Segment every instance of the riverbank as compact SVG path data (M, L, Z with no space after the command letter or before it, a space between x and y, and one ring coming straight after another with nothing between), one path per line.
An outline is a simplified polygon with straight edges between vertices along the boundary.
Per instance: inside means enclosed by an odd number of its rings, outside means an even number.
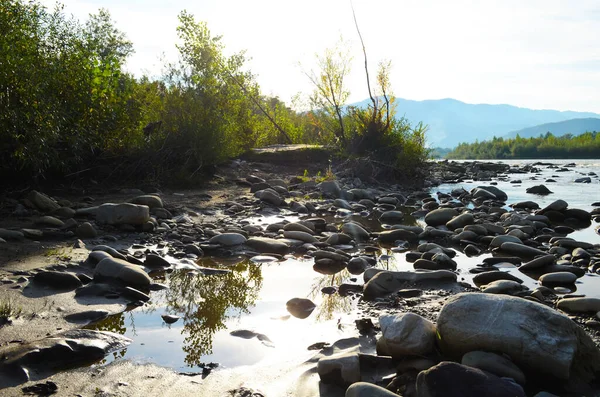
M586 210L555 198L543 206L536 203L550 197L527 192L532 199L513 202L495 183L535 176L551 165L512 166L488 163L442 163L435 165L423 189L358 178L353 170L328 165L327 156L318 156L304 164L296 158L294 166L261 162L259 158L235 161L220 169L210 185L200 190L157 192L154 187L45 196L27 192L1 205L4 212L0 300L12 304L0 334L4 362L1 367L5 392L19 395L21 388L48 381L55 382L59 395L185 395L344 396L348 385L362 379L404 396L439 395L450 387L431 388L450 373L454 385L467 384L529 396L548 390L559 395L595 395L596 389L599 299L578 300L574 293L583 284L593 283L599 261L598 240L568 237L593 228L600 214L592 206L600 197L589 197ZM191 368L182 372L178 363L166 368L155 365L150 354L143 360L129 361L127 348L149 335L146 344L160 344L172 334L156 332L156 328L167 330L182 324L189 343L182 345ZM206 334L215 350L222 334L241 343L229 355L261 354L265 357L246 365L207 361ZM156 320L148 327L138 320L133 333L121 314L127 309L134 320L140 311ZM310 296L311 283L296 290L307 278L307 271L324 280ZM225 318L234 309L241 311L237 326L251 324L253 329L231 327ZM272 276L279 295L264 296ZM311 322L321 311L333 313L325 322ZM286 270L297 275L291 284L284 284ZM468 191L456 186L465 180L475 185ZM437 363L450 360L461 361L469 367ZM308 332L323 323L322 335ZM578 176L570 166L561 174ZM591 184L598 184L597 175L588 175ZM102 205L109 202L129 204L117 207ZM210 327L215 319L223 328Z

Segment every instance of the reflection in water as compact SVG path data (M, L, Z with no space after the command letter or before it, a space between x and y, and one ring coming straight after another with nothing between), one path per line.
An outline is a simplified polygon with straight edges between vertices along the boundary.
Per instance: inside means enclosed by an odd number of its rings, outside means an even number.
M232 317L238 317L249 312L248 308L254 305L261 287L263 278L260 264L254 264L246 260L235 265L230 273L214 275L198 275L192 274L188 271L174 271L169 278L169 288L166 292L167 313L182 315L184 323L183 332L185 336L183 349L186 353L185 361L187 365L192 366L200 365L202 355L211 354L213 337L216 332L225 328L225 322Z
M309 299L313 300L317 300L317 297L323 295L322 300L315 311L315 316L317 321L327 321L333 319L335 313L346 312L350 310L351 306L351 302L348 297L344 297L336 293L328 295L321 292L324 287L333 286L339 286L352 275L345 269L331 276L326 275L317 278L315 282L312 286L309 295Z
M127 328L125 327L125 323L124 319L125 315L129 314L131 318L131 322L133 325L133 317L129 311L109 316L105 319L99 322L90 324L89 326L83 327L88 329L102 331L107 331L123 335L126 333ZM127 347L118 351L112 352L113 359L123 358L127 351ZM106 357L99 362L99 364L103 364L107 362Z

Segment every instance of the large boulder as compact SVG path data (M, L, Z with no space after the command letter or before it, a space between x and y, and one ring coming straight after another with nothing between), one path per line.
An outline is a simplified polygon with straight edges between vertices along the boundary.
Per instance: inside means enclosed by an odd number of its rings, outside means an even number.
M384 315L380 317L379 321L382 332L382 336L378 342L378 346L384 346L384 351L394 358L400 358L404 356L419 355L426 355L434 350L436 335L436 327L432 322L416 314L410 312L393 315Z
M562 379L568 379L575 371L580 379L592 379L600 368L600 352L593 342L577 324L564 315L544 305L524 299L509 296L472 293L463 293L450 298L440 312L437 323L439 345L445 355L458 359L470 351L481 350L507 354L520 368L547 374Z
M123 260L115 258L103 258L96 266L94 270L94 279L114 279L126 285L131 286L143 287L148 288L152 282L151 278L148 275L141 267L129 263Z
M118 225L126 224L133 225L142 225L150 220L149 207L145 205L140 205L129 203L114 204L112 203L105 203L96 208L96 221L101 224Z
M476 368L474 368L452 362L441 362L441 363L425 371L420 372L416 380L417 397L525 397L526 395L522 388L517 384Z

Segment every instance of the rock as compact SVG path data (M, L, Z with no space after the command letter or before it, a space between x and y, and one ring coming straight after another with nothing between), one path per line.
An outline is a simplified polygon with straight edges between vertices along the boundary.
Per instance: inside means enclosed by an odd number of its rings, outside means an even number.
M513 295L522 291L527 290L527 288L520 283L516 281L508 280L497 280L492 282L481 287L484 293L500 294Z
M103 259L108 258L112 258L112 254L111 256L108 252L102 251L91 251L86 260L87 263L95 265Z
M490 247L495 248L500 247L503 243L507 242L511 242L515 243L522 244L522 241L518 237L510 235L501 235L493 238L490 244Z
M345 262L327 258L316 259L313 266L313 270L321 274L328 275L332 275L337 273L343 270L346 266Z
M354 209L351 204L347 201L343 199L335 199L333 203L333 204L335 207L344 209L348 210L353 211Z
M148 206L150 209L163 208L163 204L162 200L159 196L153 195L140 195L130 200L131 203L136 204Z
M57 202L46 195L35 190L33 190L27 195L27 199L39 210L43 212L48 212L56 210L61 207Z
M436 335L436 327L432 322L416 314L410 312L393 315L385 315L380 317L379 321L382 332L382 336L378 342L382 344L392 358L397 359L407 356L417 355L419 356L426 355L433 351L435 345Z
M360 363L358 353L342 353L339 354L321 358L317 364L317 371L322 382L336 384L342 386L346 386L361 381L360 368Z
M548 189L545 185L537 185L526 189L526 192L531 194L544 195L552 194L553 192Z
M472 351L462 356L461 364L471 367L477 368L491 373L499 377L506 377L514 379L518 383L522 385L526 384L526 378L522 371L511 361L505 357L494 353L479 351Z
M345 397L398 397L398 395L384 388L370 383L362 382L353 383L346 391Z
M165 323L170 324L172 324L176 322L180 319L180 316L173 315L167 314L162 314L161 317Z
M94 238L98 236L98 234L95 228L88 222L84 222L79 226L77 227L76 232L77 237L84 239L90 238Z
M505 242L500 246L500 250L504 252L509 254L527 258L533 258L539 256L546 255L547 253L536 248L531 247L521 244L510 242Z
M528 271L552 265L555 261L554 255L551 254L547 255L541 256L523 264L519 268L519 270L524 271Z
M479 369L452 362L441 362L441 363L425 371L420 372L417 378L416 388L418 397L526 397L526 395L521 387L515 383Z
M303 231L284 231L284 237L290 239L299 240L306 243L315 243L319 241L311 234Z
M302 298L293 298L286 303L286 307L289 313L295 317L300 319L304 319L308 317L315 310L316 306L311 300Z
M591 178L589 177L581 177L583 178L578 178L574 180L574 183L591 183Z
M0 348L0 353L3 359L0 365L0 372L7 374L14 374L14 379L24 382L30 379L38 379L47 377L59 371L84 365L88 365L101 359L108 353L122 349L131 343L130 339L115 333L82 329L77 329L25 344L12 344L6 347Z
M417 283L429 280L434 280L450 282L455 282L457 278L456 274L447 270L426 271L416 272L398 272L380 271L380 269L372 269L378 271L375 275L368 279L363 288L364 299L370 300L390 294L403 288L407 282L413 283ZM369 276L366 271L364 275L366 281Z
M404 218L404 214L400 211L397 211L393 210L391 211L387 211L383 213L380 217L380 221L384 223L397 223L401 222Z
M43 238L45 233L41 230L37 229L27 229L23 228L25 229L21 229L21 231L25 237L34 240L39 240Z
M83 322L85 323L98 321L103 319L107 317L110 313L109 311L101 309L97 309L93 310L89 310L71 314L65 316L65 319L70 322Z
M495 281L501 280L505 280L514 281L519 283L523 283L523 281L510 273L503 271L488 271L477 274L473 278L473 282L477 285L485 285Z
M449 208L440 208L430 212L425 215L425 222L430 226L437 226L444 225L453 218L459 215L457 211L453 209Z
M486 190L491 193L494 194L497 199L501 201L505 201L508 199L508 195L506 193L495 186L478 186L477 188Z
M93 252L98 251L102 251L107 253L112 257L124 260L126 260L126 256L121 253L115 249L109 246L103 245L96 245L92 250Z
M147 254L144 262L144 266L148 268L155 269L167 268L171 266L171 264L165 259L158 255L154 254Z
M557 306L558 309L574 313L595 313L600 311L600 298L578 297L573 298L565 298L558 301Z
M474 223L474 216L470 213L463 213L453 218L449 221L446 223L446 227L450 230L455 230Z
M341 198L342 196L342 191L337 181L333 180L335 181L324 181L318 184L317 186L324 196L330 197L333 198Z
M96 221L101 224L118 225L122 225L126 224L131 225L142 225L150 219L149 210L149 206L127 203L117 204L107 203L99 206L96 211Z
M352 237L344 233L333 233L333 234L329 236L325 242L330 245L334 246L337 245L350 244L352 241Z
M23 233L19 231L11 230L0 228L0 238L2 238L8 240L20 240L25 238L24 234Z
M270 188L269 188L262 190L258 191L255 195L262 201L276 206L280 206L285 203L285 202L278 192Z
M559 199L546 206L546 207L539 211L539 214L543 214L549 211L563 212L564 211L568 208L568 204L566 201Z
M358 224L353 222L343 223L342 232L360 242L368 241L370 237L370 233Z
M82 286L83 284L79 278L75 274L70 272L48 271L43 271L36 274L33 278L34 282L52 287L58 289L63 289L70 290L75 289Z
M131 300L132 301L139 301L146 302L150 300L150 296L134 288L128 286L128 287L123 288L120 292L121 295L126 298Z
M473 188L470 193L473 198L486 200L487 199L493 199L491 200L497 199L496 195L491 192L487 189L479 188Z
M543 275L538 278L539 282L543 285L566 284L572 284L576 281L578 277L574 274L570 272L554 272L548 273Z
M115 279L129 286L135 286L148 288L152 281L146 272L140 267L129 263L123 260L115 258L104 258L96 266L94 270L94 278L95 280L107 278L111 279Z
M285 224L283 228L284 231L300 231L313 235L314 231L309 227L303 224L295 222L290 222L292 223Z
M43 216L37 219L36 219L35 223L39 225L44 225L53 227L60 228L64 226L64 222L59 219L52 216Z
M413 232L409 230L403 229L394 229L390 230L381 231L378 235L378 240L382 243L386 243L390 244L394 243L399 240L406 241L413 243L418 241L419 239L418 235Z
M356 257L351 259L348 263L346 267L349 273L355 275L359 275L361 274L366 270L369 265L368 261L365 258L361 257Z
M217 244L225 246L234 246L244 244L248 241L245 236L239 233L235 233L224 233L213 236L209 241L210 244Z
M263 237L251 237L246 241L246 245L261 253L271 253L285 255L289 250L289 246L286 244L275 239Z
M471 351L481 350L507 354L519 368L544 373L562 379L568 379L573 376L591 379L600 366L600 353L593 342L577 324L564 315L544 305L520 298L502 295L463 293L451 297L442 308L437 321L438 337L438 344L443 354L449 357L459 358Z

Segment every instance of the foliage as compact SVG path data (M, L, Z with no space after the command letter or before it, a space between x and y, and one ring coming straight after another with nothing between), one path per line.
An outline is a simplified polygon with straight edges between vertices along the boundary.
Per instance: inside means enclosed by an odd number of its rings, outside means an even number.
M582 158L600 158L600 134L596 132L587 132L578 136L566 135L557 137L550 133L538 137L526 138L517 137L513 139L494 138L489 141L476 142L471 144L462 143L446 156L452 159L536 159L565 158L569 159Z

